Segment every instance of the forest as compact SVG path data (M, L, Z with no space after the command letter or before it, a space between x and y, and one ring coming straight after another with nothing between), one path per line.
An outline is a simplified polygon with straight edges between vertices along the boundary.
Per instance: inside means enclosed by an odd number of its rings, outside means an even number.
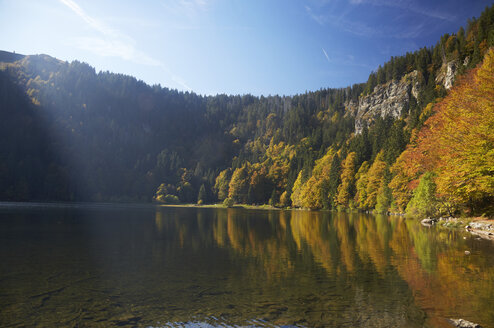
M370 74L367 82L337 89L328 88L291 96L214 95L206 96L150 85L129 76L107 72L97 72L88 64L76 61L68 63L46 55L25 56L0 51L0 201L66 201L196 203L252 204L314 209L361 209L383 213L397 212L420 216L453 215L494 216L494 5L454 33L443 35L436 45L392 58ZM392 83L407 86L400 112L370 116L362 111L364 102Z

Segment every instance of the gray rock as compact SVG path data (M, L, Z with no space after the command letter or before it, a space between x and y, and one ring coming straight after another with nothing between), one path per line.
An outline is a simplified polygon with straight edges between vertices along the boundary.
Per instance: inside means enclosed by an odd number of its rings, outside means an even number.
M462 319L450 319L450 321L455 327L464 328L482 328L481 326L472 322Z
M377 85L371 94L360 98L357 106L353 103L347 103L347 113L355 113L355 131L357 135L363 130L364 126L368 126L379 117L384 118L390 116L394 118L399 118L408 107L411 93L416 99L420 93L421 85L418 78L418 72L414 71L404 76L400 81L393 80L385 84Z
M426 225L429 226L434 224L438 221L436 219L432 218L425 218L427 219L423 219L421 222L422 225Z
M492 231L494 230L494 229L491 223L488 223L480 221L474 221L469 223L470 227L477 230Z
M436 83L441 84L446 88L444 89L449 89L452 87L457 70L458 66L458 62L454 60L446 63L443 63L436 78Z

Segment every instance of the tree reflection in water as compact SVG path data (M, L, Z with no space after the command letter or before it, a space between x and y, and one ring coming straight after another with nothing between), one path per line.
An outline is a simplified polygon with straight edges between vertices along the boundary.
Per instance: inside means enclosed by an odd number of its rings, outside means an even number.
M83 206L72 209L17 210L0 212L0 326L154 326L207 323L216 326L252 325L257 326L283 325L356 327L449 327L446 318L463 318L491 328L494 321L494 246L492 242L476 240L462 231L423 228L418 222L396 217L324 212L191 208L87 208ZM472 251L470 256L465 256L464 250Z

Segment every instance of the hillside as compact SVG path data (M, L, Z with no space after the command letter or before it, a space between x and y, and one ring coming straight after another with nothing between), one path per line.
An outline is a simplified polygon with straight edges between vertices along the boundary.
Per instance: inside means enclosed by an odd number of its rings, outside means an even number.
M487 78L492 70L494 39L494 5L453 35L444 35L435 46L392 58L375 72L371 73L367 82L340 89L326 89L288 97L275 96L227 95L205 96L148 85L129 76L96 71L89 65L76 61L69 63L44 55L24 56L0 52L0 119L1 125L0 200L107 201L217 202L226 199L236 202L313 208L355 207L383 211L402 211L409 210L422 215L427 214L463 212L492 215L494 189L492 159L493 104L492 81ZM426 149L418 156L416 151L434 143L441 150L465 142L470 152L450 154L434 158L431 154L442 153ZM464 133L448 140L423 135L451 133L448 125L463 120ZM461 116L447 122L441 117L449 117L442 108L449 108L467 95L472 99L453 111ZM425 209L421 204L429 200L438 205ZM479 130L470 135L469 125L479 126ZM450 180L458 176L465 178L461 182ZM442 129L431 129L432 124L440 124ZM466 120L481 111L482 116ZM460 164L444 166L445 161Z

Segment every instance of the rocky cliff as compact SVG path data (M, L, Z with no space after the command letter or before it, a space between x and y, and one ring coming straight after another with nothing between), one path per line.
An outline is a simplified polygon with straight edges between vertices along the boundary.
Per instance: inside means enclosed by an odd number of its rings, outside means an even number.
M458 69L458 62L455 60L452 61L443 63L437 75L435 80L436 84L438 84L443 85L446 90L450 89L452 87L456 73Z
M417 99L421 86L419 80L417 71L413 71L399 80L393 80L385 84L376 86L371 94L359 98L358 105L351 103L347 103L347 111L355 116L355 133L361 133L362 129L370 124L379 117L383 118L390 116L397 118L401 116L403 112L408 110L409 103L411 94Z

